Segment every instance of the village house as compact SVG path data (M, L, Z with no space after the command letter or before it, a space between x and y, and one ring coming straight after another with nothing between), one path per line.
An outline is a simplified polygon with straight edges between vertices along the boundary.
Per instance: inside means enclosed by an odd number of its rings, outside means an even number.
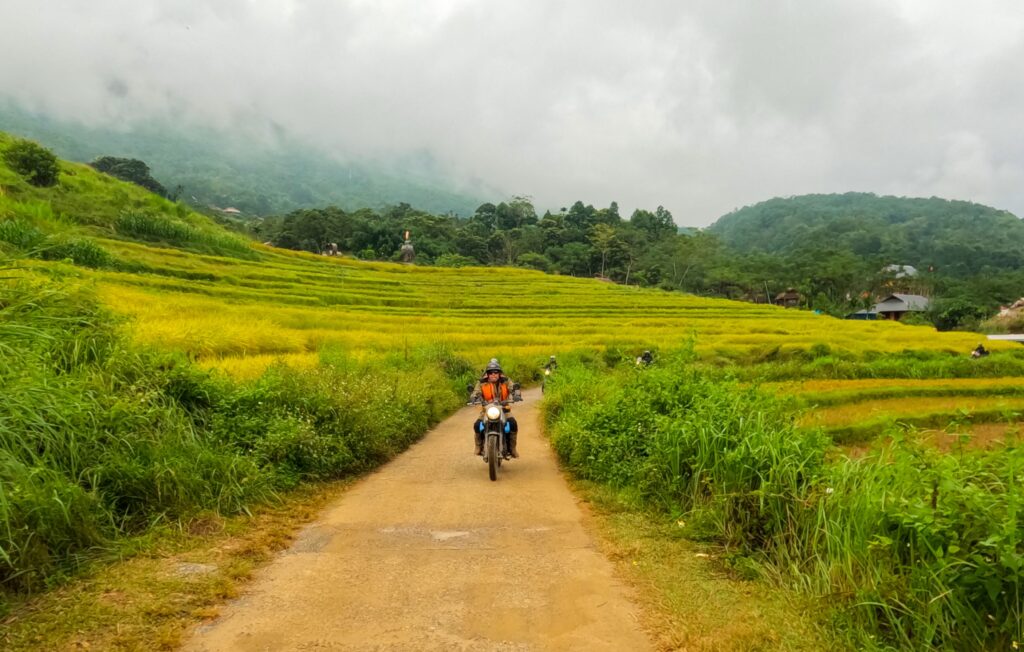
M899 321L909 312L922 312L926 311L930 303L928 298L920 295L910 294L891 294L883 300L875 305L873 310L877 315L879 319L885 319Z
M802 300L801 294L793 288L787 288L787 290L776 295L774 302L777 305L789 308L799 307Z

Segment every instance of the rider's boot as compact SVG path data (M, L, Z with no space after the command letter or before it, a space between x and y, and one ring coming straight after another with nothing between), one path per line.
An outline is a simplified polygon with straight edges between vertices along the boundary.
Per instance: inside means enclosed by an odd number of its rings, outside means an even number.
M479 456L483 456L483 448L484 438L483 433L475 432L475 455Z
M514 458L518 458L519 456L517 449L517 432L513 432L508 435L508 443L510 455Z

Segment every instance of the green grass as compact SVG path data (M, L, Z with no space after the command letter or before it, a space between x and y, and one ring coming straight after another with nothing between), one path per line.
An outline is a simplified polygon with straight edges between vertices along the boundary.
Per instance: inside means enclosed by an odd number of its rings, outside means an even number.
M181 356L149 353L129 343L113 317L84 293L70 293L49 283L0 282L0 419L0 587L7 591L38 591L121 537L144 530L156 523L181 519L202 509L232 514L269 499L275 491L304 481L342 477L369 469L399 452L459 403L459 390L469 366L440 349L410 352L409 358L377 361L371 368L338 352L325 351L322 365L305 371L277 365L253 383L234 383L194 367Z
M1024 450L1012 441L997 449L946 454L897 436L861 458L836 461L827 452L832 442L820 432L798 430L787 404L734 381L716 379L694 368L692 354L665 357L652 369L623 368L603 377L584 367L565 366L546 390L546 412L556 452L575 474L633 495L673 518L686 520L689 536L709 539L738 552L745 566L820 601L854 648L1005 650L1024 636L1024 522L1019 518L1023 506Z
M645 623L658 649L706 651L785 651L841 649L840 642L831 639L811 614L815 605L796 600L792 594L748 577L730 565L730 553L718 546L689 540L683 536L685 523L664 516L627 500L606 486L589 482L574 482L574 488L595 514L603 552L617 565L619 573L638 589L639 598L644 607Z
M95 563L85 568L80 581L67 583L41 594L15 596L0 638L6 651L88 649L140 652L177 649L189 627L215 616L223 601L237 597L252 573L290 543L299 525L314 519L328 502L340 496L348 483L340 482L306 486L281 495L279 500L254 508L251 513L227 517L205 512L177 524L166 524L120 543L116 552L119 563Z

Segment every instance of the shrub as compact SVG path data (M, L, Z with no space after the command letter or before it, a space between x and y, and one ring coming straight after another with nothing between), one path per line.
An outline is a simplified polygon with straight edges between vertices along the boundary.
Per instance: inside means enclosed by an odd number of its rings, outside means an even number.
M858 647L894 646L903 649L1007 649L1024 634L1024 522L1019 518L1024 502L1018 487L1024 475L1024 449L1012 444L990 452L953 456L897 440L871 457L828 464L825 454L827 442L820 433L797 431L784 404L728 379L716 380L667 355L663 366L638 373L629 369L599 380L592 371L566 367L544 397L555 450L573 473L623 489L674 515L684 515L691 534L714 539L737 550L775 577L832 601Z
M452 267L457 268L461 267L479 265L480 263L474 259L460 254L452 253L448 253L437 256L434 265L441 267Z
M5 150L3 157L7 165L14 171L25 178L30 184L41 187L48 187L56 184L59 176L59 165L57 157L49 150L31 141L25 140L17 140Z
M551 271L552 263L548 258L542 254L531 252L527 252L519 256L516 260L517 266L533 269L545 272Z
M133 183L161 196L166 197L168 193L164 186L152 177L148 165L141 160L108 156L104 156L96 159L89 164L93 168L122 180Z
M34 250L41 246L46 236L30 223L21 219L12 220L0 221L0 241L7 243L25 252Z
M41 249L39 256L45 260L62 260L69 259L75 264L93 268L101 268L112 267L115 261L114 257L102 247L91 240L83 238L70 238L66 239L59 239Z

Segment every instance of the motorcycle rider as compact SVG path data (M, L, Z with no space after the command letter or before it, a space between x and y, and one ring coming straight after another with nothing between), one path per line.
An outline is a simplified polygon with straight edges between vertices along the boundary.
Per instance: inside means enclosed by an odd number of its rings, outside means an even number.
M514 389L514 383L503 373L497 358L492 358L486 367L483 374L472 391L470 402L480 402L482 407L487 403L497 401L503 404L509 429L507 440L510 454L514 458L518 458L517 446L517 438L518 426L515 418L507 414L511 409L507 402L518 399L518 390ZM484 434L483 411L481 409L481 417L476 420L473 427L475 438L475 455L483 455Z
M543 367L543 374L541 378L541 386L542 394L545 390L547 378L553 374L558 367L558 364L554 355L550 355L548 362Z
M636 360L636 365L640 367L645 367L650 366L653 362L653 356L650 350L645 350Z

